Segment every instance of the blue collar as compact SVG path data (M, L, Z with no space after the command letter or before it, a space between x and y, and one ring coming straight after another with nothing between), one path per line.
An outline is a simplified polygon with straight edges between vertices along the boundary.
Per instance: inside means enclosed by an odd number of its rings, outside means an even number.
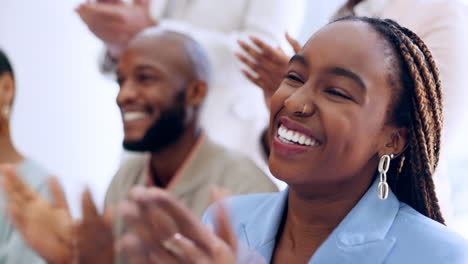
M371 186L361 199L314 254L308 264L323 263L331 264L334 263L349 263L350 259L360 260L359 264L371 264L382 263L388 253L392 248L395 242L395 238L390 238L386 236L393 223L399 209L399 202L395 195L390 191L388 198L382 202L377 196L378 179ZM275 240L286 206L288 194L288 189L285 190L264 203L243 221L244 232L246 240L250 248L255 249L268 260L271 259L276 242Z

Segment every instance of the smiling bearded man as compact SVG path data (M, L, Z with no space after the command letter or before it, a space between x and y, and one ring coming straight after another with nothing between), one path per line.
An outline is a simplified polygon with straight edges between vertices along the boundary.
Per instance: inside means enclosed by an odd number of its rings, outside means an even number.
M157 186L168 190L196 214L199 218L210 203L210 190L213 185L234 194L277 191L276 187L269 179L252 161L215 144L203 134L203 130L199 124L199 113L209 85L210 71L208 58L201 46L188 36L178 33L160 30L150 30L142 33L133 40L123 54L120 61L117 74L120 91L117 98L117 103L121 110L125 131L124 146L127 150L147 153L127 161L116 174L108 190L106 197L106 206L113 205L125 199L129 190L136 185Z

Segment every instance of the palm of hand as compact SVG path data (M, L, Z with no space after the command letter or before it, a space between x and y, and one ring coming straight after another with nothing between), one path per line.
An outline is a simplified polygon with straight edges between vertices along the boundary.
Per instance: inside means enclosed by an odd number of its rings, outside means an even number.
M31 247L35 249L37 253L53 263L67 263L67 260L71 259L73 246L72 241L71 225L72 221L70 214L66 208L54 207L46 200L41 197L35 197L25 203L21 210L23 211L23 215L19 217L22 220L17 221L18 228L22 233L25 239ZM43 238L53 237L53 239L45 239Z
M156 24L156 23L151 17L148 3L140 3L128 4L120 2L111 4L105 3L86 3L81 5L77 8L77 12L93 34L104 42L108 47L110 52L116 55L113 57L118 57L129 41L137 34L141 31Z
M67 206L65 197L58 183L55 179L51 179L49 189L52 195L53 203L43 198L24 183L16 174L15 169L10 167L0 169L4 174L2 185L8 201L8 209L12 222L28 244L41 256L48 261L52 263L71 263L67 261L72 257L73 249L72 237L73 237L71 226L72 219Z
M83 264L100 263L104 264L113 263L113 239L111 225L111 217L101 216L95 206L88 191L83 194L83 219L75 222L71 217L63 191L58 182L52 178L49 187L54 203L42 197L23 182L16 174L13 168L0 168L0 172L5 174L2 184L8 203L8 210L12 221L30 247L50 264L62 264L79 263Z

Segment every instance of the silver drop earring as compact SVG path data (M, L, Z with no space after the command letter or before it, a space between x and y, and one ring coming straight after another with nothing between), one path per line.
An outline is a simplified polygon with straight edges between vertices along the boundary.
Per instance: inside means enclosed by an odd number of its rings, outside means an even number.
M388 155L383 155L380 160L378 167L380 181L378 185L378 195L379 199L384 200L388 198L389 191L389 187L387 181L387 173L389 169L391 159L395 156L392 154Z

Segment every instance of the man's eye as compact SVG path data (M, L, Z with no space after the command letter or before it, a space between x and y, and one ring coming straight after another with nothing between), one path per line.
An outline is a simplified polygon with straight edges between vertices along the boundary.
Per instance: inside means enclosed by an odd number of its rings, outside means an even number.
M155 80L155 77L151 75L147 75L143 74L138 76L138 80L142 82L151 81Z
M284 78L297 82L303 83L303 80L297 76L293 74L289 74L289 73L285 75Z

